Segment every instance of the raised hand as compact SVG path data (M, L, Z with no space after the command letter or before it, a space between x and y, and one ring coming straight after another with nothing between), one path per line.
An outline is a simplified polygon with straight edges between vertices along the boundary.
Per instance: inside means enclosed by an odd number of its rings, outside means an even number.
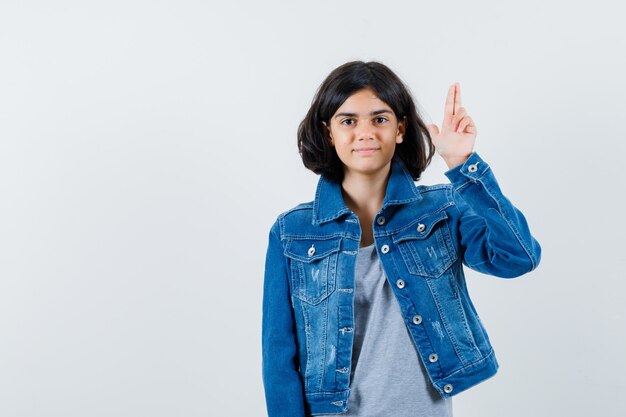
M428 124L427 127L437 151L447 164L450 169L466 161L469 156L472 152L474 147L477 130L473 121L461 104L460 85L458 81L449 88L445 104L444 117L441 132L436 124Z

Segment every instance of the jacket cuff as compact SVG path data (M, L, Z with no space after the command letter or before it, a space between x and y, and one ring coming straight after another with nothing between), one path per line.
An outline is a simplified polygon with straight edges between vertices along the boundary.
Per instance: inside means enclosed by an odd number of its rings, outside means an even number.
M455 189L459 188L468 181L475 182L489 169L489 165L482 159L476 151L475 151L470 154L468 158L464 163L450 169L444 173L451 183L453 184Z

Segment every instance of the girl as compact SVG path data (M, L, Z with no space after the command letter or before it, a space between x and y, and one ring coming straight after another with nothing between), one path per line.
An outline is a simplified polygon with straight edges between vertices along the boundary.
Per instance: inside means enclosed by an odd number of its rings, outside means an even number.
M298 130L298 147L305 166L320 176L314 200L296 206L280 214L270 229L264 277L262 331L262 370L269 417L293 417L319 415L415 417L452 415L451 397L493 376L499 368L494 351L466 288L463 265L480 272L506 278L518 277L536 268L542 252L522 213L504 196L489 165L473 150L477 129L462 104L458 82L449 88L442 127L424 124L404 83L387 67L377 62L357 62L342 64L325 78ZM446 161L449 184L415 185L436 151Z

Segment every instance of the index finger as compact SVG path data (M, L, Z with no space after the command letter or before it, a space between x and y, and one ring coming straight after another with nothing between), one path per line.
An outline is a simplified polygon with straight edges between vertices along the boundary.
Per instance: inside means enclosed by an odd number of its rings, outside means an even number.
M462 105L461 100L460 85L461 84L457 82L453 85L455 86L455 91L454 110L454 114L457 114L459 110Z
M449 87L445 105L445 117L449 119L459 111L457 110L461 107L460 96L460 91L457 87L459 83L455 83Z

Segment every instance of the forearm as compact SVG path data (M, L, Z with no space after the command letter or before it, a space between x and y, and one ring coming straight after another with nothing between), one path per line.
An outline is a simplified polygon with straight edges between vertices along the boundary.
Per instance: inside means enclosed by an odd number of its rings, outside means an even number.
M283 254L283 250L280 238L278 223L275 223L270 232L265 268L262 310L262 372L267 408L269 417L304 417L304 395L303 386L297 363L297 346L295 324L289 289L287 263Z
M473 152L462 165L454 167L445 173L453 186L453 197L461 215L460 224L461 242L465 252L464 258L466 265L481 272L502 277L515 277L535 269L540 261L541 247L530 231L529 226L524 215L502 192L491 168L477 153Z

